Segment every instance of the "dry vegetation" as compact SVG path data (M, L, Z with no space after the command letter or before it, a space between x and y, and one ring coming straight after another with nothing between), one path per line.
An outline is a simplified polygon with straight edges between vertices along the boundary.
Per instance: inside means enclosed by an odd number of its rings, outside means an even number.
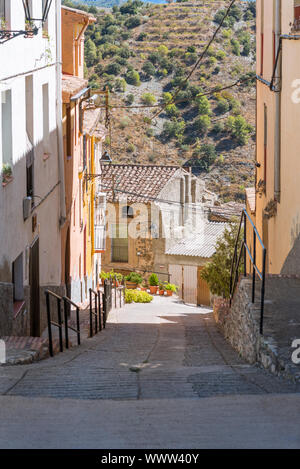
M206 180L209 188L219 193L225 201L244 199L244 188L252 184L254 152L255 98L254 80L226 91L217 93L205 99L198 96L218 86L223 87L254 72L255 54L255 20L246 2L237 1L241 15L222 28L214 44L200 66L178 96L181 102L170 107L157 118L151 121L156 109L112 109L111 153L114 162L131 162L153 164L191 164L195 173ZM100 13L97 25L90 28L87 37L96 45L95 59L89 60L91 43L87 46L86 55L90 84L96 87L108 85L111 90L111 105L140 105L146 102L158 104L170 97L164 93L174 93L193 65L217 26L215 14L224 7L224 1L208 0L164 5L142 5L132 14L121 13L117 6L110 15ZM138 16L140 24L133 27L127 21ZM139 79L132 77L134 71L139 73ZM109 43L103 40L107 36Z

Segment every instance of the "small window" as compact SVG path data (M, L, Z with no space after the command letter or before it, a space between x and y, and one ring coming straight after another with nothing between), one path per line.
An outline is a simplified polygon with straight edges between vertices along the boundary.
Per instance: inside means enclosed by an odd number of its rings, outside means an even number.
M13 297L14 301L20 301L24 300L24 296L23 275L23 254L21 253L12 264L12 273L13 293Z
M127 224L122 224L120 225L112 225L112 236L111 245L112 243L111 250L112 256L111 258L112 262L117 262L128 263L128 233Z
M8 90L1 93L1 97L2 105L1 103L2 117L2 163L8 165L12 165L12 144L13 146L12 139L12 97L11 90Z
M134 218L134 211L132 207L130 206L125 206L123 207L122 208L122 218Z
M44 142L48 142L49 136L49 88L48 83L47 83L42 86L43 100L43 136Z

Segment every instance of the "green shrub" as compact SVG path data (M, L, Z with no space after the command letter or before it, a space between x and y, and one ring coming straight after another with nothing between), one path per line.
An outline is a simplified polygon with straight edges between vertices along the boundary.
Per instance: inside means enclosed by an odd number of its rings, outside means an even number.
M128 29L132 29L140 25L141 23L141 18L138 16L134 16L129 18L125 21L125 25Z
M125 277L126 280L131 282L134 283L138 284L138 285L142 283L143 279L141 275L135 272L131 272L130 274Z
M148 93L144 93L141 97L141 100L143 104L148 105L154 105L156 103L156 99L154 95L150 93L146 92Z
M227 120L226 125L228 130L229 130L236 141L241 145L245 145L247 144L250 137L251 133L253 130L252 126L248 124L244 117L240 116L236 116L238 117L230 116Z
M200 115L210 115L211 113L211 108L210 103L207 97L202 95L197 95L195 100L198 105L198 111Z
M238 230L238 226L236 223L232 223L230 227L225 229L223 236L216 242L216 251L210 262L205 265L201 272L201 276L208 284L211 292L216 295L220 296L224 298L229 298L230 294L230 286L231 264ZM240 233L239 244L240 244L243 238L243 232ZM242 264L241 262L240 273L242 270Z
M126 75L125 80L126 78L127 83L136 86L140 86L141 82L140 81L140 77L138 72L134 70L129 70Z
M159 283L157 274L153 273L152 273L149 278L149 285L152 286L158 286Z
M202 115L195 119L194 124L194 129L202 134L204 134L208 132L208 131L211 127L211 120L209 116L207 115Z
M106 73L108 73L110 75L119 75L121 71L121 67L120 64L116 63L112 63L108 65L107 65L105 69Z
M137 303L149 303L153 300L153 296L145 292L137 290L131 290L125 289L125 303L129 304L134 302Z
M114 89L117 91L121 92L125 92L126 88L126 81L122 78L117 78L115 82Z
M144 63L142 69L144 73L148 76L154 76L156 72L156 68L154 66L152 62L148 61Z
M172 292L176 293L179 287L177 285L169 283L167 283L164 285L164 289L168 291L172 291Z
M218 102L216 109L218 113L223 114L229 111L230 107L228 101L223 98L221 98Z
M182 139L183 133L185 129L185 123L183 120L179 121L176 119L173 121L169 122L165 122L163 128L163 133L167 139L176 138L180 140Z
M128 105L132 105L134 101L135 98L133 94L128 94L126 97L126 104Z

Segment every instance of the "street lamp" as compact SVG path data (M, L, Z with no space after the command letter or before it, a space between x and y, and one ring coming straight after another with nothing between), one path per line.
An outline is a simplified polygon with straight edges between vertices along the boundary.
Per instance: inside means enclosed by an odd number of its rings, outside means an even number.
M33 18L32 16L31 5L31 1L29 0L22 0L23 5L25 14L26 21L30 22L33 21L40 21L44 24L47 19L52 2L52 0L42 0L42 18Z

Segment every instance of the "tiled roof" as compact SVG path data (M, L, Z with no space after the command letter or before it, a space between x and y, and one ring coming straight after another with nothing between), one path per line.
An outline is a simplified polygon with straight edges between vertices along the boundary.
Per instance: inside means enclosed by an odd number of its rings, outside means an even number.
M68 13L85 18L89 20L89 22L95 22L96 20L96 19L92 14L82 10L69 7L62 5L62 10L65 10L67 14Z
M101 110L96 108L94 109L85 109L84 111L83 126L83 132L88 134L90 135L94 135L99 138L100 138L105 135L105 128L103 125L99 124L99 122L101 115Z
M62 99L64 103L68 103L69 102L71 97L77 94L78 92L87 87L88 83L88 81L84 79L75 76L69 75L65 75L65 73L62 77Z
M246 207L243 203L231 202L227 203L210 207L209 219L212 221L229 221L234 217L240 217L243 209Z
M203 233L191 238L185 238L181 240L171 248L166 251L166 254L171 255L189 256L205 258L210 258L215 253L215 249L216 243L218 239L223 233L227 225L226 223L220 223L206 222L204 226Z
M246 189L246 199L249 205L249 206L251 213L255 213L256 207L256 198L255 187L251 187Z
M166 185L178 171L181 171L181 167L175 166L137 165L116 164L102 164L102 177L103 191L107 191L107 198L109 201L113 201L113 192L112 190L113 178L115 182L115 188L121 192L115 192L116 196L121 195L127 196L128 202L150 202L157 198Z

